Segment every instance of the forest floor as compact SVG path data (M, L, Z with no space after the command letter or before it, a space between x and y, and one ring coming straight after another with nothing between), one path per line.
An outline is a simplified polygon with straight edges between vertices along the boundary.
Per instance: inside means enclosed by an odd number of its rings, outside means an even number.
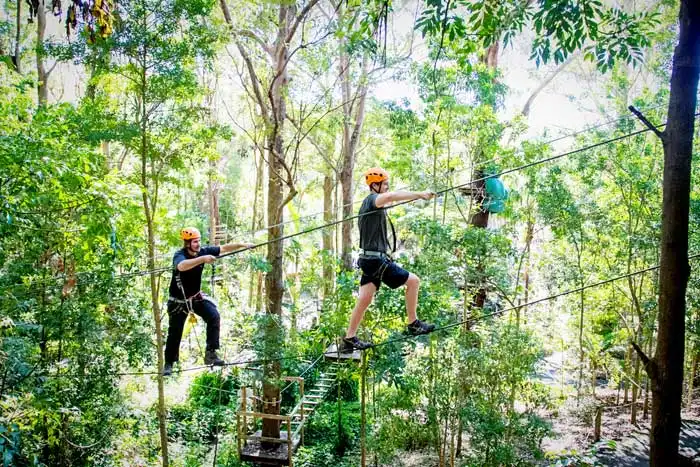
M628 402L625 401L624 392L608 386L605 382L599 381L596 390L596 397L582 397L578 403L575 392L575 375L562 370L556 362L561 360L561 354L546 358L538 379L551 387L553 397L559 396L563 403L555 409L542 414L552 425L552 436L545 438L542 447L549 458L570 455L579 455L597 465L612 466L641 467L648 466L650 416L651 400L649 400L648 415L644 414L644 394L641 390L637 404L637 424L631 424L631 389L628 395ZM681 434L681 451L686 457L695 458L700 456L700 401L697 397L693 404L682 411L683 428ZM594 430L595 408L598 404L603 406L601 421L601 441L594 443Z

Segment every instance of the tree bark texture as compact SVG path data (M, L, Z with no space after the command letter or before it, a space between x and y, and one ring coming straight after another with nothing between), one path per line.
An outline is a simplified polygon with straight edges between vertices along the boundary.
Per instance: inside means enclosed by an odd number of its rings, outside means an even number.
M43 46L45 40L46 24L46 11L44 2L40 0L37 12L37 35L36 54L37 76L38 81L37 83L38 101L39 105L46 105L48 102L48 73L46 70L44 57Z
M323 259L323 295L322 297L324 301L330 297L333 292L335 263L334 259L333 234L332 228L327 228L322 231L322 246L325 256ZM333 174L332 170L327 169L324 179L323 191L324 195L323 201L324 211L324 223L328 224L334 220L333 192L334 186Z
M21 22L21 9L22 1L18 0L16 8L16 31L14 53L14 63L16 71L20 74L22 73L21 62Z
M168 452L167 426L164 391L164 378L162 373L164 363L162 326L159 299L159 293L156 273L152 273L149 278L152 304L152 311L156 334L156 348L158 368L158 406L157 411L159 426L163 467L167 467L169 463ZM148 270L155 270L155 229L153 216L157 206L150 204L148 176L149 171L148 164L148 147L147 140L148 122L145 102L146 88L145 67L142 78L141 115L141 179L143 208L146 220L148 237Z
M690 190L691 160L698 81L700 70L700 3L696 0L681 0L679 15L679 41L674 53L667 127L663 134L664 158L662 219L660 261L658 335L655 357L646 365L652 380L652 412L650 466L655 467L674 465L678 462L679 435L681 424L680 412L681 408L685 336L685 297L689 272L688 251L689 197Z
M368 61L366 55L363 59L361 71L356 90L352 91L352 76L350 71L351 59L345 48L346 44L345 40L340 41L340 52L339 71L341 78L341 87L343 103L343 125L342 166L340 176L342 188L342 214L344 219L353 215L354 172L357 146L359 142L364 120L366 96L368 88ZM342 225L342 265L347 270L352 270L352 235L353 221L344 221ZM342 9L339 9L338 16L342 15Z

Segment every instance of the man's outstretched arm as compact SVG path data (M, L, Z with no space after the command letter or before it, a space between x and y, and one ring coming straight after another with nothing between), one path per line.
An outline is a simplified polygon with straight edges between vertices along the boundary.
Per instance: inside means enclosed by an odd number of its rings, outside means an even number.
M429 191L416 192L406 191L393 191L395 192L390 192L379 194L375 200L375 204L378 209L397 202L410 201L417 199L421 199L428 200L434 197L436 193Z

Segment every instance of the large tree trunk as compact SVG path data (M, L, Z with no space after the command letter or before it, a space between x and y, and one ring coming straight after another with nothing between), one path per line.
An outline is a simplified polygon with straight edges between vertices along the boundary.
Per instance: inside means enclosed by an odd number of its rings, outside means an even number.
M663 200L660 265L658 333L656 352L652 360L645 362L652 381L652 415L650 465L656 467L676 465L678 457L685 337L685 296L689 272L688 251L689 196L690 190L691 162L697 90L700 71L700 3L695 0L682 0L679 13L679 42L675 50L671 80L667 127L663 134L664 152Z
M272 111L271 126L268 135L268 197L267 201L268 223L268 236L269 240L267 256L271 269L267 274L265 282L266 294L266 313L270 316L266 323L266 355L276 355L282 343L275 338L278 333L278 321L282 314L282 300L284 291L283 270L283 241L275 241L284 235L283 217L284 199L284 181L281 177L285 169L283 135L283 129L286 118L286 106L284 91L288 81L287 67L288 55L288 44L286 40L290 23L295 13L295 7L282 3L279 8L279 22L277 39L275 43L275 55L276 59L275 74L276 78L272 84L268 95ZM280 389L277 381L280 376L281 367L279 359L264 365L263 399L265 403L265 413L278 415L280 407L274 402L280 399ZM263 419L262 437L280 438L280 426L278 420Z
M158 402L157 415L158 415L163 467L167 467L169 463L168 454L167 425L164 392L163 368L164 362L162 326L159 299L159 293L156 273L151 273L150 278L150 286L152 305L152 312L155 325L156 337L156 348L158 368ZM148 269L152 271L155 267L155 229L153 216L156 211L156 206L149 203L148 162L147 132L148 128L146 107L145 103L146 87L145 67L142 76L141 115L141 145L140 149L141 163L141 184L144 213L146 219L148 238Z
M330 297L333 292L335 263L334 259L333 234L333 229L327 228L322 231L322 247L325 255L323 259L323 299L324 301ZM333 191L334 186L333 173L331 169L327 169L324 179L324 196L323 200L324 212L324 223L329 224L334 220Z
M43 46L45 40L46 22L46 12L43 0L40 0L36 15L37 13L37 37L36 52L37 76L38 82L37 84L38 100L39 105L46 105L48 101L48 74L46 70L44 57Z
M481 170L477 170L474 174L474 179L479 180L472 185L474 191L472 195L473 199L473 203L477 208L476 212L472 215L470 222L474 227L487 229L489 214L489 212L483 208L483 203L485 200L485 181L483 178L485 174ZM472 299L471 307L475 309L480 309L484 307L486 296L486 291L484 287L480 287L475 294ZM479 266L479 271L483 273L483 268Z
M216 239L219 235L218 228L221 225L219 203L219 188L218 183L215 179L215 174L217 170L217 165L212 159L209 164L208 191L209 211L210 244L214 245L218 245L221 243Z
M254 196L252 211L251 232L252 237L256 230L263 228L264 218L259 213L261 205L263 201L262 191L264 172L264 155L261 149L259 149L256 143L255 155L256 171L256 176ZM251 310L255 306L256 313L261 311L261 306L262 278L259 271L251 270L248 299L248 306Z
M698 352L694 351L691 363L689 368L689 372L687 386L687 392L686 407L690 408L692 404L693 399L694 385L695 377L697 373L698 365Z
M16 13L16 33L15 37L14 58L14 63L16 71L20 74L22 73L21 64L21 8L22 2L21 0L17 0Z
M251 58L240 42L235 43L244 59L256 100L266 125L266 136L268 163L268 187L267 209L268 237L267 260L271 268L265 278L266 308L265 341L264 345L265 357L278 355L282 344L279 333L279 320L282 313L282 299L284 290L283 273L283 242L278 240L284 236L283 221L284 206L297 194L293 186L292 173L286 165L283 140L283 129L286 118L286 88L288 81L289 46L297 31L298 26L319 0L309 0L300 13L296 16L296 7L294 3L282 2L279 6L278 25L273 46L263 45L264 52L273 60L272 82L264 95L261 89L262 82L256 74ZM266 414L279 415L280 388L278 382L281 370L280 360L274 358L263 365L263 401ZM263 419L262 432L263 437L279 438L280 432L279 420ZM226 22L233 27L231 16L225 0L219 0ZM284 194L285 183L290 191L285 198Z
M343 104L343 127L342 166L340 176L340 180L342 187L342 215L344 219L353 216L354 169L356 160L356 150L360 137L364 119L366 97L368 86L368 61L366 55L363 59L362 68L357 88L354 94L351 89L350 57L346 49L346 41L342 39L340 45L340 52L339 71L341 78L341 85ZM342 265L347 270L352 270L352 235L353 221L344 221L342 225ZM342 8L338 9L338 17L342 18Z

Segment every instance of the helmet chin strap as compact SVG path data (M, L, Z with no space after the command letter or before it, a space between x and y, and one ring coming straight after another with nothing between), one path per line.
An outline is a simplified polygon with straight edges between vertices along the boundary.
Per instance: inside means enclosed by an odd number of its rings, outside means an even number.
M192 240L188 240L186 241L185 242L185 248L187 249L188 253L191 252L196 254L197 252L195 251L191 248Z

